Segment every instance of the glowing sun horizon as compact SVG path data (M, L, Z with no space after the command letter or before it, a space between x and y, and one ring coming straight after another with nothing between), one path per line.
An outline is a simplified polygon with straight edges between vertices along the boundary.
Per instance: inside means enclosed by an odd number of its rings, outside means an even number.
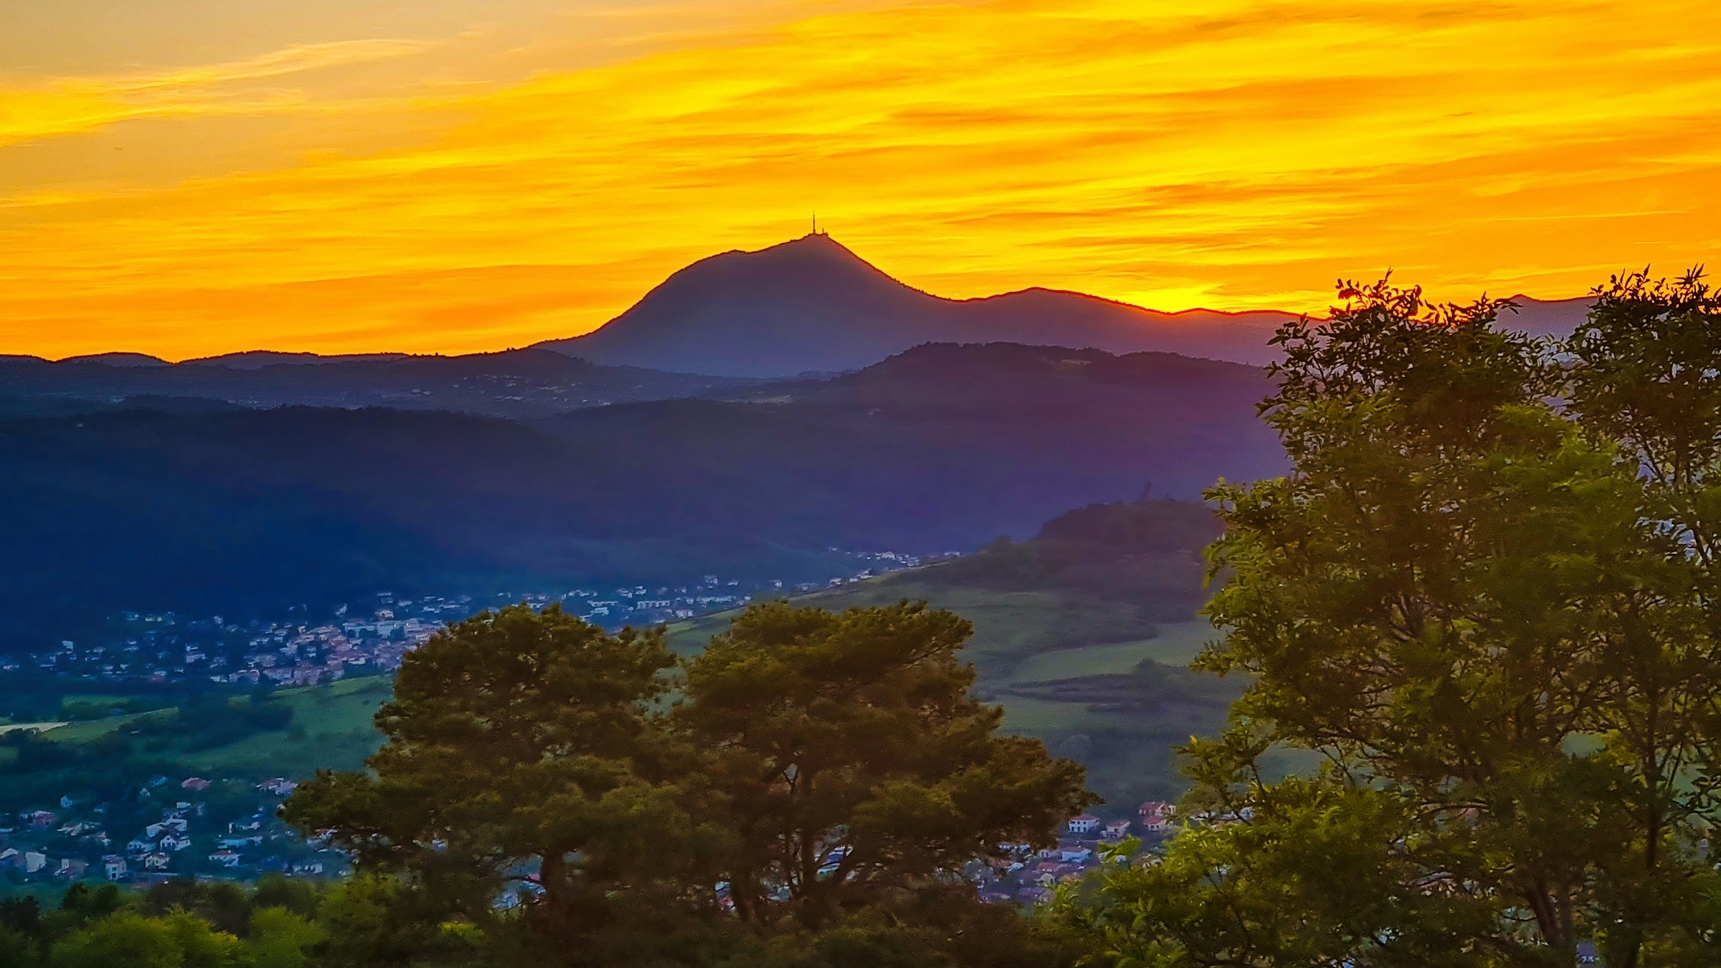
M1721 7L1679 2L1514 3L1209 0L1174 5L1113 0L498 0L316 0L264 6L209 0L70 1L0 6L0 352L58 357L123 349L176 360L242 350L469 353L582 334L615 316L675 269L725 249L760 249L805 233L811 213L857 254L912 286L957 299L1038 286L1079 291L1160 310L1324 310L1335 276L1370 278L1387 269L1445 299L1489 294L1573 298L1625 268L1675 274L1721 251Z

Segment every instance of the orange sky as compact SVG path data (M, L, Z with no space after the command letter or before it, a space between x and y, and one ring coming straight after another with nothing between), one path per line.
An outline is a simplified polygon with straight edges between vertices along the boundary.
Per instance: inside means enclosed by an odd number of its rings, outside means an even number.
M911 285L965 297L1036 285L1076 289L1159 308L1323 308L1336 275L1373 276L1387 267L1447 298L1492 294L1576 295L1626 265L1674 272L1721 252L1721 6L1656 0L1573 2L1244 2L741 0L301 0L289 5L202 0L61 0L0 5L0 351L55 356L126 348L175 359L243 349L465 351L516 346L593 329L678 266L718 250L762 247L804 233L812 209L839 240Z

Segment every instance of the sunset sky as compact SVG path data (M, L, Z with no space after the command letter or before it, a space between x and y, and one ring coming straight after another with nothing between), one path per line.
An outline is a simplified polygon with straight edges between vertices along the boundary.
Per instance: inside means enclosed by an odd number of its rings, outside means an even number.
M760 248L805 233L813 210L835 237L894 276L934 293L964 298L1042 284L1158 307L1322 309L1336 276L1375 276L1386 268L1441 295L1576 296L1625 266L1673 272L1721 254L1721 5L1653 0L1322 2L704 0L0 0L0 352L53 356L128 349L176 359L246 349L451 352L497 349L592 330L686 262L729 248Z

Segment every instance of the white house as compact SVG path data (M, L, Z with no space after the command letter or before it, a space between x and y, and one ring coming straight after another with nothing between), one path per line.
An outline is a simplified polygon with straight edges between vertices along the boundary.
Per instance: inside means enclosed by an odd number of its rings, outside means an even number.
M1100 822L1098 818L1090 815L1084 814L1070 819L1067 823L1068 833L1080 835L1093 833L1099 826Z

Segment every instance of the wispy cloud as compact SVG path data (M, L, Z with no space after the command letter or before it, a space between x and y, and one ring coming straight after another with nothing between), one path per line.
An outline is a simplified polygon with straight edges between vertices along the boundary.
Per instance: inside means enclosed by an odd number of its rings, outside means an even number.
M304 108L313 102L301 92L281 87L260 87L255 82L284 79L320 71L412 56L435 46L427 42L392 39L369 39L323 43L283 49L243 60L159 73L59 79L0 78L0 146L82 133L127 121L205 115L243 115Z

